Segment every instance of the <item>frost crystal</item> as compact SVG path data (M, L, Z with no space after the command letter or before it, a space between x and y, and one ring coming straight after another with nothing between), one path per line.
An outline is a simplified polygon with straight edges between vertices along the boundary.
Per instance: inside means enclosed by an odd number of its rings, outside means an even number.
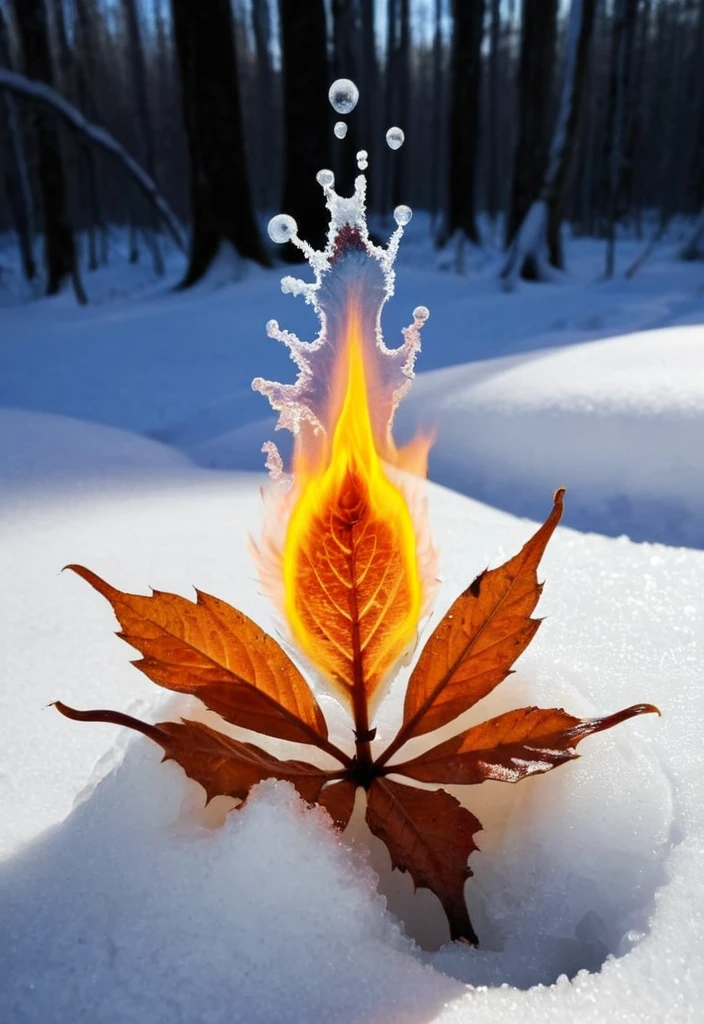
M413 380L415 356L420 347L420 329L429 313L422 305L415 310L412 324L403 330L403 342L398 348L388 348L383 341L380 322L382 308L394 290L394 263L404 226L411 217L410 207L398 207L394 214L398 225L385 248L370 241L365 214L366 176L358 175L352 197L343 197L334 192L332 171L322 170L317 177L322 186L330 216L327 245L323 251L317 251L297 236L294 219L281 214L270 221L269 232L274 241L291 241L305 254L314 274L313 283L286 276L282 281L282 291L301 296L314 307L321 325L316 340L306 343L271 319L267 324L267 333L287 346L299 372L295 384L255 379L251 387L267 397L279 415L277 429L289 429L297 440L307 424L306 445L323 443L336 419L337 409L331 408L334 374L347 336L349 311L353 305L358 313L376 442L382 458L392 458L391 426L397 405ZM279 475L281 462L271 442L266 447L269 466Z

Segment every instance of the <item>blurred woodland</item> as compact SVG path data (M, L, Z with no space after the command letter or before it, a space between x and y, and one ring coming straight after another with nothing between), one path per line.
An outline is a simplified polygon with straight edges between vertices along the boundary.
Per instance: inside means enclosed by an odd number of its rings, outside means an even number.
M429 211L435 244L454 253L458 271L466 245L491 242L506 250L501 274L507 286L519 276L548 281L564 266L560 228L605 239L605 275L614 273L613 246L620 224L653 245L676 215L691 217L691 230L680 255L697 259L704 244L704 0L193 0L0 0L0 232L14 232L21 249L24 274L50 295L71 281L80 302L86 300L80 277L108 260L110 226L128 228L131 260L150 259L161 272L165 244L182 246L189 256L183 286L200 280L225 242L242 256L268 266L273 254L261 226L266 216L282 211L295 216L302 236L320 247L324 240L325 212L315 172L329 166L343 191L352 186L357 149L369 152L369 208L382 219L400 202ZM335 139L327 88L338 76L354 79L361 93L344 141ZM391 124L403 128L407 142L397 153L387 147L384 134ZM300 254L289 244L276 254L293 262Z

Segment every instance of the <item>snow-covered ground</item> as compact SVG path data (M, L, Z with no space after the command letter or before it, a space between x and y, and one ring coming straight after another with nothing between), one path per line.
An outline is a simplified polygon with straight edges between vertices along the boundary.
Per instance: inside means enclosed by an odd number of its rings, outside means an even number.
M664 717L636 720L583 743L582 760L516 787L490 783L458 793L485 824L467 893L483 950L447 945L442 917L429 893L411 895L408 877L391 874L386 854L355 819L341 839L284 784L264 783L241 814L226 816L223 800L203 812L201 791L147 742L106 726L69 723L44 705L57 697L78 707L112 706L147 717L182 714L187 703L165 697L129 665L129 650L114 638L110 608L78 578L58 571L67 562L83 562L123 589L143 591L150 585L189 595L194 584L237 605L273 632L278 624L255 582L246 541L260 526L261 441L272 435L266 403L248 389L255 373L289 380L293 372L284 349L265 337L264 324L272 316L307 337L315 326L309 309L278 294L277 273L250 270L235 286L214 280L184 295L114 269L88 282L95 303L79 310L70 297L0 308L0 564L3 570L0 783L0 1019L4 1022L383 1022L585 1021L696 1021L704 993L704 884L704 758L699 722L704 709L704 552L674 545L704 546L704 477L701 471L704 405L704 267L655 256L633 281L598 282L600 249L585 240L569 248L574 277L563 285L524 286L514 295L498 292L489 265L468 278L428 270L421 224L405 249L385 327L391 344L419 301L431 307L416 381L399 421L404 433L420 422L438 429L430 475L472 497L431 487L432 528L442 556L437 615L479 570L515 552L532 528L506 511L543 517L557 484L568 484L568 525L670 546L559 528L544 560L543 626L510 679L477 712L481 717L529 702L581 713L608 713L640 700L659 704ZM402 678L381 710L381 742L401 710ZM334 739L349 743L344 720L327 700ZM622 242L623 264L638 246Z

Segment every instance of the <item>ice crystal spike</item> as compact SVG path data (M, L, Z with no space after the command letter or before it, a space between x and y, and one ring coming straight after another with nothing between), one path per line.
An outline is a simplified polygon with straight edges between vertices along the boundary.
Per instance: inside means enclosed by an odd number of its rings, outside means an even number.
M279 415L277 429L291 430L297 446L304 438L307 451L324 449L337 418L335 377L352 307L358 316L369 388L375 439L381 457L398 466L422 473L425 466L399 460L391 434L392 421L399 402L413 378L415 357L420 345L420 330L429 312L418 306L398 348L388 348L383 340L380 323L382 308L394 290L394 262L403 230L411 215L409 207L399 207L396 212L397 226L386 247L374 245L369 236L365 213L366 179L362 173L356 178L354 193L348 198L335 193L333 172L323 170L318 175L330 217L327 244L323 251L317 251L297 237L295 221L283 214L273 218L268 228L274 241L292 241L303 250L315 276L311 283L287 276L282 281L282 291L301 296L314 307L321 324L317 338L311 342L302 341L273 321L267 323L267 333L287 346L299 372L295 384L255 379L251 386L266 397ZM277 476L281 471L281 460L272 442L267 444L268 466Z

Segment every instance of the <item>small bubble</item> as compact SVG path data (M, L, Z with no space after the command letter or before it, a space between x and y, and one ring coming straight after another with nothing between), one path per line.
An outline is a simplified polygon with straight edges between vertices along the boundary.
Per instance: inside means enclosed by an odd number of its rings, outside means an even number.
M333 186L335 179L334 173L328 169L322 169L317 173L316 178L317 182L324 188Z
M423 323L429 318L430 312L428 308L424 306L417 306L413 311L413 316L416 321Z
M334 126L334 132L335 136L339 139L343 139L347 134L348 127L346 123L342 121L337 121Z
M356 107L359 97L359 91L355 83L348 79L341 78L334 81L329 90L328 94L330 103L335 111L340 114L348 114Z
M386 133L386 141L388 146L393 150L397 150L402 146L405 140L405 135L402 129L398 127L390 127Z
M280 243L284 243L290 241L292 237L297 234L297 224L294 218L289 215L283 214L275 215L269 222L268 227L268 233L273 242Z
M409 223L412 217L412 211L410 207L406 205L399 205L394 210L393 216L396 223L400 226L404 226Z
M357 165L360 170L366 170L368 166L368 152L365 150L361 150L357 152L356 157Z

